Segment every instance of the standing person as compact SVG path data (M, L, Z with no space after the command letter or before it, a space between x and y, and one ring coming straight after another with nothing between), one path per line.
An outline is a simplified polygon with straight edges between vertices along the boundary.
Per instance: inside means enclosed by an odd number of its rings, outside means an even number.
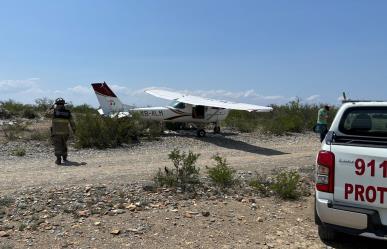
M330 107L327 105L326 104L323 108L319 109L318 113L317 124L317 130L319 131L320 135L320 141L321 143L324 139L328 131L328 127L327 126L328 122L329 112Z
M55 163L58 165L62 165L62 158L65 165L68 161L67 160L68 153L67 155L68 148L67 150L67 143L69 136L70 132L69 125L74 133L75 133L75 124L72 116L70 111L65 108L66 103L64 99L59 98L55 100L55 106L50 110L50 114L52 118L51 134L52 140L54 147L56 159Z

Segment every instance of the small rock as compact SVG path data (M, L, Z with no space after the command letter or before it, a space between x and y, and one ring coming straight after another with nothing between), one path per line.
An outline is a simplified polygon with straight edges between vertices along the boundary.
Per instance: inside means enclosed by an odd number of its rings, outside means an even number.
M115 229L111 231L110 234L115 235L119 235L121 232L121 230L117 229Z
M90 215L90 211L88 210L81 210L83 211L78 211L78 216L83 217L89 217Z
M193 216L189 213L187 212L186 214L185 212L183 216L186 218L192 218Z
M244 197L239 196L235 198L237 201L242 202L243 198Z
M85 193L88 193L91 189L91 187L90 186L86 186L85 189Z
M263 222L265 220L261 217L258 217L257 220L259 222Z
M4 231L0 231L0 237L9 237L9 234L8 233Z
M150 192L155 192L157 188L155 182L151 181L144 183L142 189L143 187L143 190Z
M202 211L201 215L202 213L202 216L206 217L210 216L210 212L208 211Z
M132 204L128 204L130 205L126 206L126 210L127 209L131 211L135 211L136 209L136 205Z
M125 213L125 210L121 209L118 209L111 211L116 214L121 214Z

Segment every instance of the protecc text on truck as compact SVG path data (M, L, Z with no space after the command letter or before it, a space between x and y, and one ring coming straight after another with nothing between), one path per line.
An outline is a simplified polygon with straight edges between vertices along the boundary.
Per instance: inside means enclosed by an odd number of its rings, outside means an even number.
M387 101L345 101L336 114L329 131L316 158L316 185L315 220L318 227L320 238L324 240L335 240L340 232L356 235L387 240Z

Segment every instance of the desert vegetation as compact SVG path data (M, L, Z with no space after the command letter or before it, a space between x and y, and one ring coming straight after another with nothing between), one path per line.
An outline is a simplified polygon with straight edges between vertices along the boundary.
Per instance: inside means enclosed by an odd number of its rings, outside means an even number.
M257 173L255 177L249 181L249 185L255 189L258 193L265 197L272 196L278 197L282 199L291 200L295 200L307 194L303 189L301 176L298 171L294 170L288 170L283 169L279 170L274 170L270 176L265 175Z
M130 144L138 141L140 136L150 139L156 139L161 133L161 128L159 124L154 122L146 121L141 120L139 114L135 113L132 117L126 117L122 118L114 117L105 117L88 113L77 117L77 130L75 134L76 142L76 146L80 148L89 148L94 147L99 149L110 148L121 146L124 144Z
M131 118L104 117L100 116L96 109L87 104L75 105L68 103L67 108L72 111L74 117L77 125L77 131L71 138L75 140L76 147L83 148L99 148L97 149L111 148L137 142L140 137L149 140L155 139L161 134L161 125L157 122L147 121L141 120L138 114L134 114ZM23 104L12 100L0 101L0 119L11 119L12 121L4 123L1 127L2 132L7 141L22 140L48 141L50 137L50 133L48 128L37 130L31 130L32 120L34 119L47 117L47 111L53 106L54 100L46 98L35 99L35 104Z
M34 104L25 104L15 101L11 99L2 101L0 101L0 118L23 118L32 119L44 116L47 110L48 110L54 105L54 100L46 97L42 98L36 99ZM71 110L75 114L86 114L97 113L96 109L91 106L87 104L75 105L70 102L67 104L67 108Z
M200 169L196 165L197 160L201 154L196 154L191 151L187 152L182 152L178 149L174 149L167 155L173 164L172 168L165 167L164 169L159 169L159 170L154 178L155 182L160 186L174 187L178 187L185 191L193 191L196 185L200 184L200 179L199 175Z
M230 189L245 188L249 186L253 188L259 194L264 197L274 196L286 200L296 200L308 193L302 192L302 176L295 170L290 170L280 169L274 170L270 176L257 174L253 178L246 182L240 181L236 174L236 170L229 166L226 159L218 154L212 156L216 164L212 167L207 167L208 171L202 178L200 175L200 169L197 165L197 161L201 154L196 154L191 151L187 153L174 148L168 155L170 160L172 161L173 167L160 168L154 177L155 183L161 187L169 187L178 188L184 191L190 192L195 191L195 186L201 186L209 178L208 184L221 188L221 192L226 192Z
M66 106L73 112L77 126L77 131L74 136L76 146L80 148L111 148L137 142L139 138L148 139L155 139L161 134L162 128L158 122L144 121L136 114L129 118L121 118L101 117L93 107L86 104L76 105L70 103ZM222 124L223 127L232 128L240 132L257 132L276 135L285 135L289 133L299 133L312 130L312 128L315 123L318 110L322 105L310 104L304 104L299 100L295 100L283 105L273 105L273 111L269 113L259 113L240 111L231 111L228 117ZM25 134L30 124L28 120L46 117L46 111L52 107L54 100L47 98L35 99L35 104L24 104L11 100L0 101L0 119L7 119L11 118L17 121L1 126L7 140L16 140L22 138L28 138L32 140L44 141L49 139L49 132L38 131L34 132L27 136ZM183 124L166 124L167 129L173 129L184 125ZM337 109L333 106L330 117L332 120Z
M311 104L303 104L300 100L296 100L284 105L272 105L273 111L269 113L259 113L240 111L232 110L223 124L225 126L234 128L242 132L247 132L260 131L266 133L277 135L283 135L290 132L298 132L311 131L313 126L316 122L317 113L323 104L319 105ZM330 112L330 120L331 122L337 110L334 106Z

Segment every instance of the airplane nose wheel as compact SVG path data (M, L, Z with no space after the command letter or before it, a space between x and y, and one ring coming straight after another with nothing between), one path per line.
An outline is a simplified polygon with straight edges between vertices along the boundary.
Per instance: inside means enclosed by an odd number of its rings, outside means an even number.
M220 127L219 126L215 126L214 128L214 132L215 134L219 134L220 132Z
M197 132L197 136L200 137L204 137L206 135L206 131L205 133L204 129L199 129Z

